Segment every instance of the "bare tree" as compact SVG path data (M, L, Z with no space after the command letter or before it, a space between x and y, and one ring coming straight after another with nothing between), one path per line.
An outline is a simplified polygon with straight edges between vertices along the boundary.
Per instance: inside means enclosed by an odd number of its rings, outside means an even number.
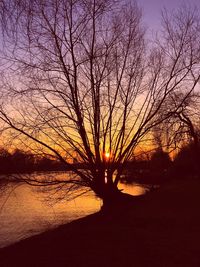
M199 93L192 93L187 99L176 111L171 118L171 120L178 129L178 135L181 137L178 139L183 139L183 145L193 142L196 147L200 146L199 145L199 131L200 115L199 104L200 98ZM177 106L177 102L178 101L176 100L183 96L177 96L172 98L171 103L171 105Z
M141 12L137 5L134 1L97 0L31 0L16 1L12 0L1 0L1 21L4 46L2 53L3 78L0 118L3 124L21 145L27 145L29 149L38 153L43 153L64 163L75 174L71 179L67 177L61 180L26 180L32 184L64 185L78 185L89 187L99 196L105 200L112 199L117 191L117 187L125 164L138 146L150 132L152 128L171 116L174 111L170 106L166 109L169 97L177 91L184 90L184 96L179 102L178 107L194 89L199 79L199 21L196 11L182 9L170 19L166 11L163 16L164 26L163 35L160 41L148 50L144 37L144 30L141 23ZM83 162L87 168L81 169L77 168L73 161ZM163 110L162 116L157 115Z
M176 149L187 139L190 138L197 140L197 135L195 138L197 128L199 113L198 109L199 89L199 45L198 41L199 37L199 19L197 15L196 10L191 8L190 6L184 5L177 11L170 13L166 10L163 11L162 16L164 43L159 41L161 49L167 53L172 61L176 58L177 62L172 69L169 66L169 70L172 70L171 74L176 76L177 80L181 71L186 71L187 80L186 84L176 83L176 90L171 91L167 99L166 104L162 106L157 115L161 117L164 115L169 114L169 116L163 122L152 129L154 138L154 141L158 147L164 147L169 151ZM187 87L190 83L191 88ZM188 66L188 69L183 67Z

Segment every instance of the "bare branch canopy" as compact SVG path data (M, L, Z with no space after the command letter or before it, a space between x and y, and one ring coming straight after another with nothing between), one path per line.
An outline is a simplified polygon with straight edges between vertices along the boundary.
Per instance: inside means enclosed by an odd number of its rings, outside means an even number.
M33 151L47 154L64 163L75 174L79 177L79 184L92 188L96 194L103 198L117 187L125 164L135 152L139 144L145 141L152 128L169 118L173 112L177 111L190 93L196 89L200 76L199 66L200 54L200 29L198 13L194 10L182 8L170 16L167 11L163 11L163 29L158 40L150 45L146 41L144 28L142 22L142 13L135 1L93 0L26 0L20 1L9 0L1 2L1 33L3 41L1 52L1 67L2 75L0 119L3 126L16 135L20 143L25 144ZM176 106L169 105L169 99L179 91L183 94ZM81 169L77 168L74 162L84 163L87 168Z

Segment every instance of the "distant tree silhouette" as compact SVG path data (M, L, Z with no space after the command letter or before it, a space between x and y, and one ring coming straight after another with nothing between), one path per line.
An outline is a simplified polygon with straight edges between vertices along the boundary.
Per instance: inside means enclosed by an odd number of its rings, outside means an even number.
M15 149L12 153L8 152L6 149L1 148L0 151L0 174L22 173L27 173L37 171L42 171L40 172L49 171L55 171L66 170L66 166L59 162L49 158L45 157L45 155L41 156L35 155L29 152L25 152L25 151L19 149Z
M1 148L0 151L0 173L3 173L8 172L12 165L11 156L11 154L5 149Z
M172 179L171 175L171 171L173 164L173 163L168 153L163 151L162 148L161 149L157 149L153 152L151 152L151 158L142 159L135 159L127 163L126 168L124 172L124 176L122 180L124 182L130 183L135 182L150 184L160 184L164 182L168 181Z
M145 33L141 21L141 11L134 1L116 1L112 0L84 1L26 0L22 1L8 0L1 0L1 24L4 46L4 80L2 91L0 118L6 129L10 129L15 137L34 151L38 151L61 162L74 173L74 177L56 182L68 186L73 184L89 187L106 202L118 195L117 187L126 164L133 154L138 145L145 140L150 133L152 128L169 118L182 104L194 89L199 79L200 37L198 12L194 10L181 8L178 12L171 15L167 12L163 12L163 34L153 47L146 46ZM181 90L184 94L175 107L168 105L171 94ZM77 164L73 164L74 160L86 165L88 169L80 169Z
M200 148L199 144L200 138L199 128L200 118L200 111L199 107L200 101L200 96L197 89L191 94L187 98L176 110L171 117L169 126L170 130L170 135L173 137L174 147L178 148L178 153L175 158L173 166L174 175L184 177L189 176L200 175L200 169L199 165L200 155ZM179 92L171 96L170 105L177 107L177 103L179 99L183 97L183 93Z
M151 163L153 166L153 168L159 171L162 170L167 170L165 169L169 168L170 164L171 164L171 160L168 153L163 151L162 149L160 150L158 150L153 153L151 159Z
M12 163L11 168L17 172L22 171L26 172L27 171L31 171L29 170L34 169L34 158L32 154L26 153L18 149L16 149L12 154L11 160L12 158Z
M199 165L200 160L199 156L200 154L200 150L199 146L197 149L196 144L192 143L189 144L182 147L179 152L176 156L174 160L173 167L173 169L176 175L180 177L179 178L185 177L200 176L200 172Z

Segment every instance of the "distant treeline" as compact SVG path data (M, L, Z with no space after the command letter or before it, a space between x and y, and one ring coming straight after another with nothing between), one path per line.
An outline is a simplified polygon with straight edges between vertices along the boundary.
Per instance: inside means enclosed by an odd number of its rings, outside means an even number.
M183 147L172 161L168 154L161 149L154 152L149 160L134 160L127 163L127 166L124 172L124 176L123 178L124 182L136 182L154 184L158 184L166 182L173 179L182 179L195 177L200 178L200 148L195 146L193 143Z
M0 149L0 172L1 174L12 173L27 173L37 171L53 171L66 170L66 166L63 164L57 161L44 156L38 156L28 152L25 152L21 150L17 149L11 153L9 152L5 149Z
M163 182L167 181L171 179L182 179L188 177L200 177L200 148L195 146L193 144L189 144L181 149L173 161L171 159L168 154L161 149L159 149L153 153L150 159L146 160L135 160L127 162L124 171L122 180L125 182L136 182L154 184L159 184ZM38 156L29 152L25 152L21 150L17 149L11 153L4 149L0 149L0 174L17 173L29 173L37 171L39 172L44 171L68 171L67 166L63 163L44 156ZM88 168L88 166L80 163L75 163L76 167L81 168Z

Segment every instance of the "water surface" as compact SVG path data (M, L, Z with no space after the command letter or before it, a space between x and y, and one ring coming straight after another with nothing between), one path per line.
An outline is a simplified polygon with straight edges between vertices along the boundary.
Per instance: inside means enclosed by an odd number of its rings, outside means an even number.
M96 212L100 210L102 203L100 199L96 198L94 194L90 192L70 201L62 200L56 203L44 201L44 193L39 192L35 188L25 184L17 186L14 190L9 188L6 193L0 195L0 248L16 242L20 240L42 232L49 229ZM119 188L124 190L123 192L135 195L140 195L145 193L147 187L136 184L129 185L125 184L120 184Z

